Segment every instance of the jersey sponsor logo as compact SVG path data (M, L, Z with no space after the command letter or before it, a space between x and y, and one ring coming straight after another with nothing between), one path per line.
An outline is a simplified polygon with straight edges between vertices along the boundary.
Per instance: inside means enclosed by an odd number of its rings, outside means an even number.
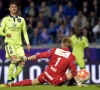
M7 28L11 30L9 31L20 31L22 29L18 27L9 27Z
M49 75L47 71L45 71L45 75L51 80L53 80L53 77L50 75Z
M71 53L68 51L63 50L58 48L57 50L56 48L55 54L59 56L64 56L62 57L68 58L69 57Z
M21 22L21 19L18 18L18 22Z

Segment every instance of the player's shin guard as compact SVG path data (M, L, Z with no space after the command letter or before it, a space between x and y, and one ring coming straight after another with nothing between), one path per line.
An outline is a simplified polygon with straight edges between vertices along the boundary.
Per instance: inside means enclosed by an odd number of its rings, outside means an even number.
M11 80L12 79L13 71L14 73L15 64L11 63L9 66L8 73L8 80Z
M24 66L20 65L18 65L18 66L15 73L14 72L13 78L15 79L22 71Z
M32 85L32 80L28 79L25 79L25 80L15 83L11 84L11 86L27 86Z

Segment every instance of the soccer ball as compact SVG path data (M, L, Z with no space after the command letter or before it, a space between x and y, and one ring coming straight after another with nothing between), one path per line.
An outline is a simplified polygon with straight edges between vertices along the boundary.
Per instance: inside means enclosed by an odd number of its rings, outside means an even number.
M90 78L90 73L84 69L83 69L79 71L78 70L77 76L82 83L83 81L83 83L89 80Z

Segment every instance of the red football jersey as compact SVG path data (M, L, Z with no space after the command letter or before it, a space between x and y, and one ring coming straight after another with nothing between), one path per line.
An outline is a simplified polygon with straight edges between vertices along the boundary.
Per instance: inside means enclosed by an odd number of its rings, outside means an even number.
M47 51L36 55L37 59L40 58L48 58L49 56L50 60L46 69L46 71L48 72L50 73L49 74L53 76L53 78L58 78L62 75L65 74L66 71L69 67L72 73L74 77L75 76L77 75L76 68L76 61L74 55L70 52L68 48L53 48ZM47 75L48 73L46 73Z

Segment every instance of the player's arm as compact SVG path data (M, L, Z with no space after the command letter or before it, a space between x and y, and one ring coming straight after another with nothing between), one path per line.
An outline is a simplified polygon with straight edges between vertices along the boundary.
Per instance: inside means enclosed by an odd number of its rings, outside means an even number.
M73 76L73 77L77 83L78 86L82 86L82 83L80 82L78 77L77 76L76 65L76 61L74 56L71 57L73 58L71 58L69 66L72 74Z
M25 20L23 18L22 24L22 28L24 36L26 43L26 44L30 44L29 41L28 35L27 32L27 28Z
M85 43L86 50L87 54L87 60L91 59L90 58L89 44L88 40L85 36L84 44Z
M53 52L52 48L51 50L49 50L45 52L43 52L39 54L34 55L27 57L27 60L33 60L43 58L47 58L51 57L51 56Z
M51 57L55 49L51 49L45 52L41 52L43 53L33 55L28 57L24 56L25 57L20 57L17 59L13 60L12 64L13 63L16 63L20 61L23 61L34 60L42 58L47 58Z
M0 24L0 35L2 36L6 36L6 35L3 30L5 29L5 18L3 18L2 22Z

